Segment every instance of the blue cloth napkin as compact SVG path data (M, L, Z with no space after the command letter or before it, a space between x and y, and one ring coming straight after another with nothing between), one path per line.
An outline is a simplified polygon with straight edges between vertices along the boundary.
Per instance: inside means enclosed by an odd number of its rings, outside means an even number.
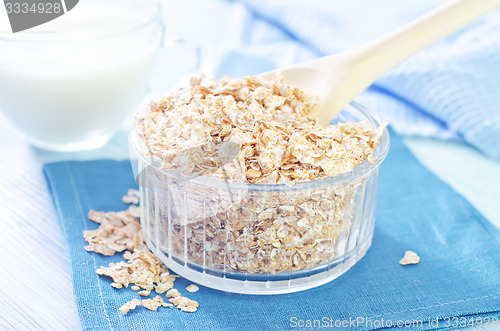
M500 157L500 11L496 11L443 40L421 51L376 81L374 85L358 97L357 101L369 108L381 118L389 117L394 128L400 134L463 140L495 159ZM241 33L223 58L217 73L238 76L253 74L353 48L395 29L436 7L442 1L430 0L403 2L396 0L382 0L378 1L356 0L347 1L315 0L308 1L296 0L242 0L248 11L241 21Z
M226 293L201 286L199 292L186 294L185 287L191 283L182 278L175 281L176 288L201 304L196 314L160 307L156 313L140 307L125 316L117 309L125 302L139 296L129 288L116 290L110 286L110 279L98 276L94 271L99 267L121 260L121 253L111 258L84 250L83 230L93 229L98 226L87 218L88 209L114 211L128 208L121 201L121 196L130 188L136 186L129 161L113 161L63 162L47 164L44 169L51 191L70 258L75 297L83 329L90 330L272 330L307 329L309 324L326 326L347 325L346 329L358 330L375 329L408 321L423 321L409 329L422 330L455 326L473 319L474 325L500 315L500 233L461 196L418 163L396 134L391 132L391 151L381 167L374 239L365 257L346 273L328 284L298 293L269 296L254 296ZM413 250L420 255L422 261L418 265L402 266L398 263L406 250Z

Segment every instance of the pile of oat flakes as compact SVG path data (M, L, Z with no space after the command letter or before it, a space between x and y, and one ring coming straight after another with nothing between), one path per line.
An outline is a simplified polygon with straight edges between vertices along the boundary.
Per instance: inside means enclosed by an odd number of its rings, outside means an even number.
M110 286L119 289L132 285L131 289L138 292L139 296L148 297L153 290L156 294L166 293L170 303L166 303L161 296L157 294L154 298L134 299L126 303L119 309L124 315L141 305L150 310L156 311L159 306L171 308L175 307L186 312L195 312L199 306L198 302L182 296L178 290L174 288L175 275L170 274L168 269L156 256L151 253L144 243L144 239L139 220L140 215L138 206L133 205L139 203L139 192L132 189L122 198L123 202L132 204L127 210L119 212L98 212L91 209L88 214L89 219L100 224L99 229L84 231L84 239L89 243L84 249L112 257L117 252L126 252L122 255L125 260L118 263L110 263L108 267L101 267L96 271L98 275L111 277L113 281ZM198 292L198 287L193 284L185 288L189 292Z
M139 115L136 131L144 141L150 154L162 159L164 169L180 169L183 174L200 174L227 179L234 182L268 184L291 184L349 172L358 164L369 158L380 138L385 125L373 130L367 122L346 123L324 127L307 116L318 100L297 88L284 84L281 76L277 74L271 82L258 77L211 79L192 79L190 86L151 103L149 111ZM194 147L234 141L240 148L236 157L222 169L208 152L204 154Z

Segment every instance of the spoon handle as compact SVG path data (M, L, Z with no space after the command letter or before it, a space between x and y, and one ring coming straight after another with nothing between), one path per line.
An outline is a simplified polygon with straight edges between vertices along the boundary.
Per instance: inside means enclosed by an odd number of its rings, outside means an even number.
M311 113L311 117L317 117L321 123L325 124L356 96L370 85L383 74L403 61L416 52L456 31L490 11L500 6L500 0L458 0L449 2L402 27L367 44L351 51L326 57L317 62L324 69L332 69L328 74L332 80L330 86L334 87L332 91L328 91L325 107L317 107L316 114ZM346 68L344 77L333 78L334 75L338 75L339 71L338 63L340 54L343 54L343 62ZM331 63L336 62L336 65L328 66L328 60L331 56ZM339 79L346 80L345 82L339 81Z
M384 36L362 47L358 50L375 68L372 78L375 78L403 61L413 54L431 44L449 35L487 13L500 5L500 0L460 0L447 3L433 11L428 13L395 31Z

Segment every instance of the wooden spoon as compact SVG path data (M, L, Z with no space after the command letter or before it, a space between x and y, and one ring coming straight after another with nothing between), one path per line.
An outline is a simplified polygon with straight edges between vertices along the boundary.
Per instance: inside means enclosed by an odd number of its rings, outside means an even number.
M357 95L364 90L383 74L423 48L445 37L487 13L500 5L500 0L459 0L449 2L393 32L388 34L354 50L335 54L310 61L264 73L259 75L270 80L277 71L281 71L285 83L294 85L312 94L320 97L320 104L308 116L318 119L321 124L327 125L335 115Z

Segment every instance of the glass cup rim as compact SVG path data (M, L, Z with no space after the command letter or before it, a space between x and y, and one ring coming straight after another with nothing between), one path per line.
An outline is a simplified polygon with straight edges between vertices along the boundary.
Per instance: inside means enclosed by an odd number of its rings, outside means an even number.
M121 31L92 37L67 38L60 40L40 40L33 38L29 38L17 39L9 37L3 37L0 34L0 42L27 44L67 44L85 41L96 41L110 39L123 36L137 31L143 28L147 27L156 22L160 23L162 27L161 30L164 30L165 26L161 16L161 3L157 0L137 0L137 2L145 5L150 4L153 11L149 18L143 22Z
M321 188L330 187L342 184L351 183L361 178L371 175L380 165L384 160L388 153L390 145L390 139L387 127L384 129L379 142L372 155L375 159L375 163L370 163L368 159L357 165L350 172L337 175L333 177L326 177L310 181L299 182L293 185L281 184L264 184L242 183L233 182L219 179L201 176L189 179L173 172L167 173L158 169L148 160L144 157L144 153L140 153L140 149L138 144L141 139L137 134L133 126L129 136L129 145L137 157L148 166L156 170L169 177L196 185L215 187L223 189L228 189L228 185L232 190L257 191L292 191L309 190L312 188ZM371 124L377 127L383 123L366 108L355 101L351 101L349 105L361 112Z

